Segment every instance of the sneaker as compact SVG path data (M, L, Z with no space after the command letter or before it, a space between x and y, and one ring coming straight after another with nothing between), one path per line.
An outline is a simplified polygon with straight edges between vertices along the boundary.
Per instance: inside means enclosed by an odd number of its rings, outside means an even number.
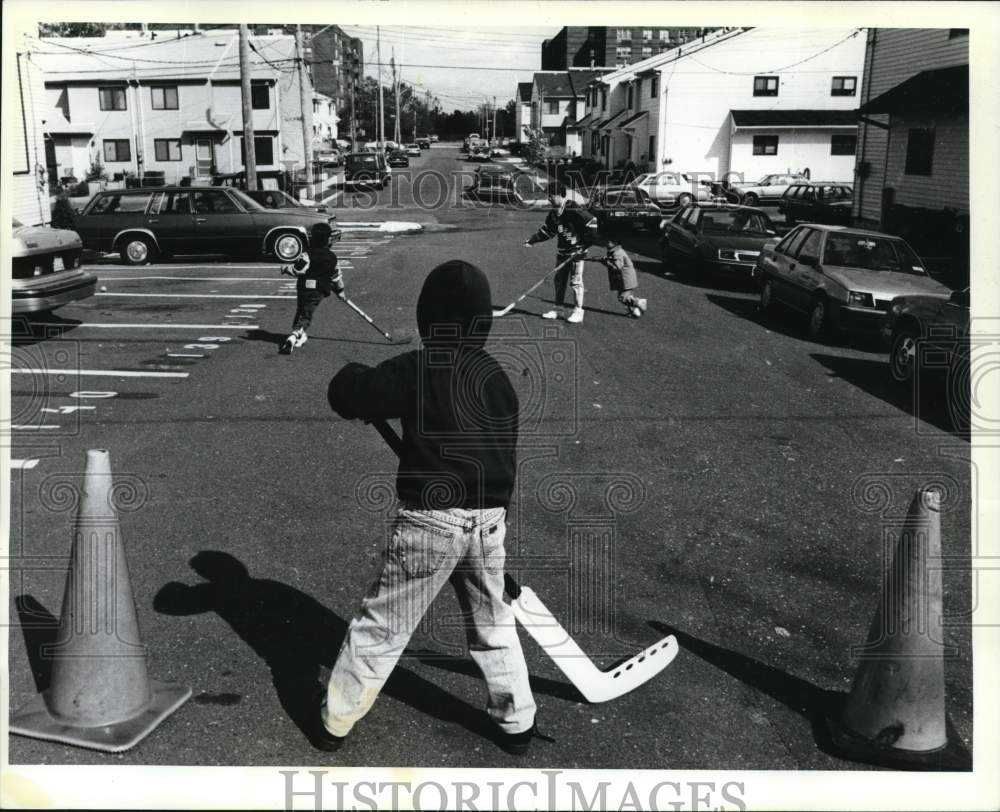
M628 317L635 319L641 318L642 312L639 307L635 306L628 308Z
M647 306L647 299L643 298L639 298L641 299L637 299L637 306L641 313L645 313Z
M542 314L541 318L545 319L554 320L559 318L559 312L554 309Z
M305 344L307 340L307 334L303 331L296 331L295 336L295 348L300 348Z
M296 345L296 337L294 334L286 338L279 349L279 353L287 355L291 353Z
M567 318L566 321L570 323L577 324L582 323L584 319L584 310L580 307L576 307L573 311Z

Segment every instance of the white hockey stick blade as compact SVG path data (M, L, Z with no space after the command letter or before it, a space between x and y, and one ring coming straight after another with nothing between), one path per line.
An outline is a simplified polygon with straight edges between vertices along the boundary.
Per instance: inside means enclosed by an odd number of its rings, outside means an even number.
M589 703L601 703L621 696L644 684L667 667L677 655L679 647L675 637L670 635L607 672L599 670L563 628L534 592L530 588L522 587L519 596L511 604L515 617Z
M499 310L493 310L492 315L495 318L503 317L509 313L514 307L514 303L513 303Z

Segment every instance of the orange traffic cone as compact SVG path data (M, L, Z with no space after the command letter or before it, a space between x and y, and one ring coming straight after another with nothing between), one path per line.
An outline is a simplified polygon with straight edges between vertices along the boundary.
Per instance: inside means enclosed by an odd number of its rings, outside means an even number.
M51 682L48 690L25 705L11 717L10 733L110 752L119 752L131 748L192 695L190 689L148 679L145 647L141 643L121 532L113 502L113 485L108 451L88 450L82 497L74 530L74 541L65 589L57 642L41 653L53 659Z
M838 718L829 719L834 742L845 755L866 762L904 768L927 769L967 769L968 755L950 732L945 710L944 647L942 640L942 585L940 519L940 493L923 487L916 492L901 530L891 565L885 577L880 606L874 617L851 691Z

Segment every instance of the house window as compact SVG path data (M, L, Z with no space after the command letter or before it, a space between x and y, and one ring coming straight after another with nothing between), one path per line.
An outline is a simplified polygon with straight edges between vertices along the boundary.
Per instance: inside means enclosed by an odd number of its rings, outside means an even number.
M628 87L626 108L632 108L634 103L634 87L630 84Z
M832 78L831 96L854 96L856 92L857 81L857 77L853 76L836 76Z
M668 29L659 29L659 40L670 40L670 33Z
M151 101L151 108L155 110L177 110L179 106L178 103L178 89L175 85L170 87L150 87Z
M617 29L617 40L618 42L631 40L631 29Z
M831 136L831 155L856 155L857 138L856 134L835 135Z
M557 100L547 101L547 113L550 115L557 115L559 112L559 103Z
M616 47L616 58L621 59L628 59L631 55L631 46L625 46L623 47Z
M778 147L778 135L760 135L758 136L753 136L753 144L752 155L776 155Z
M642 39L646 41L652 40L653 33L652 29L642 29Z
M753 96L778 96L778 77L774 76L756 76L753 81Z
M154 153L156 161L181 161L181 145L179 139L154 139Z
M658 94L659 75L655 74L651 79L650 85L651 89L650 98L656 98Z
M652 54L652 48L649 46L644 46L641 50L641 54L643 58L650 57Z
M103 148L104 160L107 162L123 162L131 160L130 141L127 139L105 139L103 142Z
M254 83L251 87L251 103L252 109L259 110L264 110L269 109L269 90L268 85L260 83Z
M650 135L648 138L648 151L647 153L649 161L655 161L655 135Z
M933 128L913 128L908 131L907 147L905 162L905 174L931 176L932 170L934 139L935 134Z
M274 163L273 150L273 139L269 136L254 136L254 144L256 165L270 165ZM241 158L244 167L246 164L246 157L244 145L244 140L241 136L240 140Z
M122 111L126 110L126 97L125 88L99 88L99 106L101 111Z

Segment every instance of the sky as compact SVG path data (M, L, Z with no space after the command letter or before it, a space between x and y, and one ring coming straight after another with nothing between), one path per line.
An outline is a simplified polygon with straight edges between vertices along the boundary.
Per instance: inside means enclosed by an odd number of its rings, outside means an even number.
M389 61L394 49L401 80L422 89L428 89L438 97L445 111L474 108L486 99L492 102L493 95L501 107L514 96L518 82L531 80L533 73L541 68L541 42L559 32L559 26L525 27L510 25L493 27L459 28L420 26L382 25L380 31L384 82L392 81ZM341 25L345 32L362 40L364 44L365 74L377 78L376 29L373 25Z

